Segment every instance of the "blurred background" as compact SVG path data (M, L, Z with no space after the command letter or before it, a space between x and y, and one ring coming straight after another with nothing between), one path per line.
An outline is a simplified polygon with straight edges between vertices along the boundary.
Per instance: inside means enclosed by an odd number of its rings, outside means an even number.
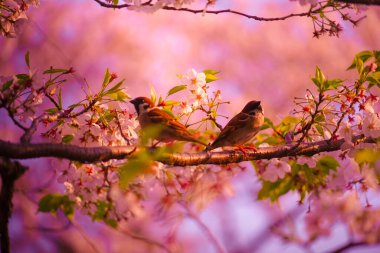
M93 0L41 0L41 7L29 10L29 20L20 29L18 37L13 39L0 37L0 75L6 76L26 70L24 59L26 51L30 52L32 69L41 71L52 66L59 68L73 67L76 71L74 80L68 84L71 92L65 94L64 100L68 104L77 100L84 78L94 90L101 85L106 67L124 78L128 93L133 96L149 95L151 84L159 94L165 94L172 87L179 84L176 75L184 73L190 68L198 70L212 69L220 71L220 80L211 84L222 91L222 99L232 102L220 109L226 115L234 115L250 100L261 100L267 117L276 123L291 111L294 96L304 96L305 89L313 86L310 77L314 74L315 66L319 66L328 77L349 80L355 76L346 70L356 53L363 50L379 49L380 33L378 27L380 20L380 8L372 7L362 14L367 16L355 29L350 23L341 23L344 29L339 38L326 36L317 39L312 37L313 28L310 19L297 17L278 22L259 22L232 14L206 15L161 10L152 14L123 10L104 9ZM47 214L38 214L32 189L39 193L51 189L61 190L61 185L57 184L53 170L54 166L64 166L64 162L39 159L22 162L34 168L28 171L19 184L19 193L14 203L15 209L11 222L13 252L166 252L161 247L124 233L115 231L78 214L75 224L63 223ZM283 241L272 236L268 228L276 222L285 222L284 214L301 217L306 214L307 206L297 206L297 196L287 196L275 205L257 200L258 183L253 168L247 163L247 169L232 179L233 195L226 197L221 196L209 204L200 214L200 218L229 252L306 252L304 248ZM164 243L171 242L170 229L179 229L175 240L181 242L183 252L216 252L209 239L193 221L185 218L176 224L167 224L147 219L131 222L137 231ZM265 17L276 17L307 11L310 6L302 6L297 2L275 0L257 1L237 1L219 0L215 9L231 8L249 14ZM347 231L343 225L333 229L334 233L325 240L318 241L311 247L316 252L326 252L347 242ZM13 122L7 121L4 111L0 111L1 139L17 141L20 133L14 130ZM379 247L362 249L358 248L349 252L379 252ZM225 120L221 118L220 123L225 125Z

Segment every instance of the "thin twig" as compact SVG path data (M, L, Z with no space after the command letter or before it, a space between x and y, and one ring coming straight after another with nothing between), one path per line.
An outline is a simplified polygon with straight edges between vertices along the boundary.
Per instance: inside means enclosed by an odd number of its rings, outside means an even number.
M209 227L202 221L201 220L198 215L193 212L186 204L179 202L178 203L179 205L183 207L186 212L187 216L193 220L201 229L206 235L215 248L218 253L227 253L227 252L215 236L211 231Z
M141 241L150 245L152 245L162 249L163 250L168 253L170 253L172 252L166 245L155 240L147 237L143 235L137 234L124 229L121 231L124 235L125 234L135 240Z
M308 16L318 13L327 6L323 6L315 9L311 9L307 12L298 13L286 15L281 17L269 18L262 17L251 15L241 12L229 9L217 10L198 9L182 8L177 8L170 6L164 6L160 9L166 10L188 12L196 14L205 14L203 13L214 14L229 13L255 20L260 21L279 21L294 17L301 17ZM135 6L135 5L127 3L118 5L110 4L104 2L100 0L93 0L101 6L107 8L120 9L127 8ZM154 6L150 1L140 5L143 6Z

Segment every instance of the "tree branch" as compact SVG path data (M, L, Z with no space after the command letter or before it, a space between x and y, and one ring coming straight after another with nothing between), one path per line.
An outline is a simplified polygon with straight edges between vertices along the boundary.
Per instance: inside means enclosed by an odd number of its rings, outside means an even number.
M359 242L348 242L347 244L340 247L336 249L329 252L330 253L341 253L351 248L365 245L368 245L368 243L363 241Z
M217 10L198 9L182 8L176 8L172 6L162 6L161 9L166 10L176 11L189 12L195 14L202 14L206 13L210 14L214 14L229 13L255 20L260 21L276 21L285 20L292 17L300 17L309 16L314 13L320 13L318 12L324 8L322 7L316 9L313 9L307 12L292 14L280 17L272 18L268 18L251 15L241 12L229 9ZM136 5L126 3L118 5L110 4L104 2L100 0L93 0L101 6L107 8L119 9L128 8ZM141 4L141 6L154 6L149 0L148 2Z
M165 158L158 159L162 163L175 166L190 166L206 164L220 164L238 163L244 161L266 159L278 158L290 156L305 155L309 156L323 152L329 152L339 150L344 143L344 139L340 139L333 141L327 140L309 143L281 145L253 150L248 150L244 153L238 150L214 152L186 153L176 153L166 154ZM124 159L129 157L141 149L134 146L106 147L82 147L74 145L45 143L37 144L20 144L2 141L0 139L0 156L15 159L22 159L48 157L64 158L75 161L90 163L110 160L111 159ZM375 139L358 136L353 137L353 142L375 143Z
M336 0L336 2L350 3L355 4L373 5L380 5L380 0Z
M13 162L6 158L0 157L0 171L1 181L0 204L0 237L1 253L10 253L10 244L8 226L10 216L11 218L12 204L12 200L14 188L15 181L28 169L17 162Z

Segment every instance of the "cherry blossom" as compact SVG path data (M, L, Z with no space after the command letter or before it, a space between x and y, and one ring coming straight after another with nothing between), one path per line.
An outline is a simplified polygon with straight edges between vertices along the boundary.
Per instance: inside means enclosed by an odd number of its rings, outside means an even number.
M376 114L371 113L367 114L363 121L363 131L364 135L369 137L376 138L380 136L380 120L377 114Z
M291 169L290 165L286 162L280 160L276 158L275 159L271 159L266 167L266 168L263 174L262 175L263 179L272 182L274 182L285 177L285 174L291 171Z

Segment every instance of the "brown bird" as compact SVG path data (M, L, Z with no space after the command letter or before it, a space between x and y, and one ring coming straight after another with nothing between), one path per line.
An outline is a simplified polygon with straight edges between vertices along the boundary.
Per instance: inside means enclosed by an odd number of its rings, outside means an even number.
M264 116L260 101L251 101L245 105L242 111L233 117L222 130L220 134L212 144L205 149L210 150L220 147L227 146L241 146L245 144L250 143L261 128L264 122Z
M153 102L149 98L143 97L138 97L130 101L134 106L138 115L138 120L143 131L145 127L155 126L164 128L160 132L156 138L158 141L169 142L175 140L182 141L186 141L198 143L202 145L207 146L207 144L199 140L192 135L184 125L179 122L174 118L167 113L161 110L154 106Z

